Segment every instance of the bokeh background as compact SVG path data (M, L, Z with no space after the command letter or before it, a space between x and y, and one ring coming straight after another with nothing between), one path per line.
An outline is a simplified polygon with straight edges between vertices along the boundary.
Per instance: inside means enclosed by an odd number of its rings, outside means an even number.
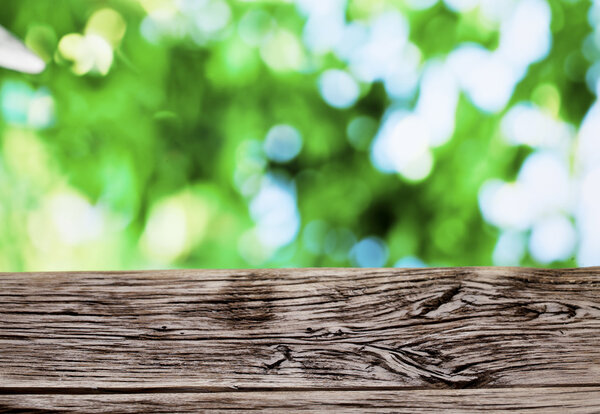
M0 271L226 267L534 265L548 267L600 265L600 64L600 3L581 0L313 0L279 1L167 0L4 0L0 9L0 22L46 61L47 69L41 75L27 75L0 69Z

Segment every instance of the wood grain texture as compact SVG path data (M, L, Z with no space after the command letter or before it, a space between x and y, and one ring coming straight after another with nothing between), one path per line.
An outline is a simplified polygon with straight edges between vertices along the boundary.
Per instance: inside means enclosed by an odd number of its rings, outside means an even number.
M339 411L355 413L387 412L400 413L422 413L433 412L456 413L502 412L553 413L586 413L599 412L600 387L561 387L553 388L466 389L462 390L407 390L385 391L316 391L179 393L125 394L94 394L0 395L0 412L24 412L133 413L137 412L152 413L195 413L201 411L216 413L237 410L245 412L255 411L283 413L294 412L334 412Z
M427 391L444 398L444 392L494 390L498 387L514 387L524 393L536 386L551 398L571 398L579 409L600 408L600 268L549 270L514 268L384 269L322 269L188 270L139 272L0 274L0 393L5 404L29 394L28 401L41 403L70 395L63 403L82 404L102 398L90 392L118 392L124 395L109 397L116 405L140 398L152 405L180 392L184 401L213 403L212 398L223 393L274 402L283 393L298 393L297 405L322 403L319 390L328 389L338 393L330 396L354 405L361 391L392 400ZM467 405L472 393L453 394ZM543 402L543 398L519 404Z

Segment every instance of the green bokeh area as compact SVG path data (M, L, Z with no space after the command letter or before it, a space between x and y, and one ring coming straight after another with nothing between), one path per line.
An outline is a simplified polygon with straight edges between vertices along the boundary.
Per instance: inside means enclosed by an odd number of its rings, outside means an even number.
M560 267L600 263L600 242L587 236L595 222L582 212L590 195L578 193L595 168L578 153L580 135L595 103L599 58L594 21L599 14L590 1L508 1L498 13L487 1L342 1L322 2L117 0L71 1L5 0L0 9L0 23L45 60L47 68L35 76L0 68L0 271L218 267L403 266L522 265ZM533 50L510 87L496 86L496 76L475 87L464 83L496 68L493 58L467 78L449 69L457 50L503 51L503 33L521 3L530 5L521 11L533 21L550 12L547 34L524 33L550 41L546 50ZM441 142L417 145L423 131L412 129L416 137L389 138L391 170L378 164L375 141L383 139L387 120L419 113L427 71L437 64L456 87L456 101L448 114L452 126ZM564 201L551 179L536 184L551 190L532 198L501 197L519 186L523 167L534 155L555 157L565 166L569 202ZM383 16L394 16L381 31L372 64L397 51L397 70L387 77L364 74L381 68L356 69L371 56L340 52L350 34L330 35L339 27L361 26L368 37ZM525 105L547 124L533 124L519 143L506 137L509 115ZM569 131L560 145L541 144L528 138L560 129ZM495 182L507 191L491 198L501 212L487 213L484 192ZM487 103L485 90L509 87L506 98ZM533 202L543 203L526 220L517 214ZM396 48L399 22L405 25L406 39ZM549 233L565 243L545 245ZM391 90L396 79L405 87L401 92ZM444 100L433 92L430 107ZM425 151L407 159L415 145ZM419 125L437 125L436 116Z

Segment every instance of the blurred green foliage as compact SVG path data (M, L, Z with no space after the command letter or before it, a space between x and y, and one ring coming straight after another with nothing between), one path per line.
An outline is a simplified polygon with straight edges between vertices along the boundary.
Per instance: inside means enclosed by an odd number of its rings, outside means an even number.
M491 265L498 238L502 229L483 220L479 198L482 187L490 178L512 182L536 146L508 143L501 135L502 118L518 102L532 102L560 121L578 127L596 98L585 78L594 61L585 56L583 45L594 29L589 22L590 1L550 1L552 46L544 57L531 63L502 108L485 111L463 92L458 96L451 138L431 150L433 165L423 178L382 171L373 160L373 142L391 107L411 111L418 103L419 85L401 97L391 95L383 79L357 80L358 96L348 105L327 103L319 87L323 71L334 69L350 71L348 61L331 50L316 51L307 44L308 7L284 1L163 1L107 0L71 1L5 0L0 11L0 24L20 38L47 62L47 70L36 76L0 69L0 197L0 269L7 271L187 267L382 266L426 264L432 266ZM480 5L456 11L441 1L419 10L408 2L356 0L342 5L346 22L371 22L384 13L399 13L408 22L408 41L418 49L418 78L430 62L441 61L466 41L494 51L500 43L501 23L483 20ZM265 138L276 124L292 126L291 141L275 141L272 151L292 151L296 131L300 138L299 154L269 156ZM576 251L545 264L535 259L525 247L515 265L576 266ZM531 229L519 228L526 239ZM277 156L292 158L278 162Z

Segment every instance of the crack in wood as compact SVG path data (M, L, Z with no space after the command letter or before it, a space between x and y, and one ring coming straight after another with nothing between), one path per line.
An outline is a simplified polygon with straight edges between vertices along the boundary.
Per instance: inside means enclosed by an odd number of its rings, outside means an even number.
M445 291L441 296L425 301L420 304L420 311L415 316L424 316L431 312L438 310L442 306L450 302L460 293L461 289L461 285L457 285Z

